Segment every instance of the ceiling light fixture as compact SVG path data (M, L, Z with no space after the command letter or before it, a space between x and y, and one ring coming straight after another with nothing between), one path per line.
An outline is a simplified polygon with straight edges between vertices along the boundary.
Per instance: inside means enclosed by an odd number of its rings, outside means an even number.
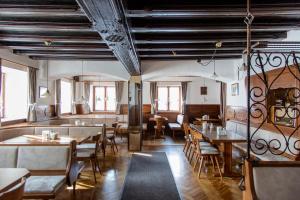
M213 62L214 62L214 71L211 77L212 79L217 80L215 79L219 76L216 74L215 65L215 58Z
M41 96L44 98L48 98L50 95L48 83L49 81L49 76L48 63L48 59L46 62L46 71L47 75L46 73L47 78L47 82L46 85L47 83L47 88L46 92Z
M81 72L81 80L82 78L81 83L81 87L82 95L80 99L80 102L84 104L86 101L86 100L83 94L84 92L84 83L83 76L84 78L83 69L83 63L84 65L83 61L84 62L82 59Z
M45 41L44 42L45 46L51 46L52 42L53 41L47 40Z
M197 63L198 63L203 66L207 66L208 65L212 62L214 61L216 55L217 49L221 48L223 43L221 42L223 41L217 41L215 44L215 48L213 53L211 59L205 63L204 64L200 58L198 60L197 58Z

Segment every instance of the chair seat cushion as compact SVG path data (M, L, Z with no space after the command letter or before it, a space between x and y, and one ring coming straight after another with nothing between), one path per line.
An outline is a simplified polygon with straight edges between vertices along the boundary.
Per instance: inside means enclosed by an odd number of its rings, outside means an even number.
M209 142L201 141L200 143L199 141L200 147L200 148L205 147L212 147L212 146Z
M92 154L94 154L94 150L92 149L78 149L77 152L77 158L86 158L91 157Z
M84 144L77 145L77 149L95 149L96 148L96 144L94 143L82 143Z
M168 124L171 130L181 130L181 125L177 123L170 123Z
M48 193L55 193L59 188L65 184L65 176L30 176L27 180L26 178L25 189L25 193L39 193L43 194Z
M207 147L202 149L201 150L201 154L204 155L218 155L219 153L219 152L216 148L212 147Z

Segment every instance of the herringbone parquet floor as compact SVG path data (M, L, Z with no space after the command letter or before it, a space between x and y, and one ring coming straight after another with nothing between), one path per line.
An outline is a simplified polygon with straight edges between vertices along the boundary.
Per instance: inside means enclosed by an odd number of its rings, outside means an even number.
M168 145L164 145L160 142L155 143L151 142L151 145L148 144L143 147L143 151L163 151L167 153L168 158L179 192L183 200L238 200L242 199L242 193L238 188L238 183L239 179L224 178L222 182L208 170L208 173L202 173L201 178L198 180L196 173L193 172L193 169L187 160L182 150L183 146L177 144L172 146L168 141ZM108 148L108 157L101 161L104 174L102 177L98 172L97 177L98 184L94 184L91 168L87 168L83 173L78 183L76 191L76 198L71 195L71 189L67 189L59 193L57 200L77 199L80 200L119 200L130 159L131 153L127 151L127 146L125 142L123 144L119 144L119 152L115 155L112 154Z

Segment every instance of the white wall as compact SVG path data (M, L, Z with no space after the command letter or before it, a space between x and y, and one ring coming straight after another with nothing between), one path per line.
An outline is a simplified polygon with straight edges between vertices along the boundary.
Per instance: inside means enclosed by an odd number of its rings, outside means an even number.
M40 61L39 64L39 69L37 73L37 103L40 105L54 105L55 103L55 79L51 78L50 77L48 83L48 87L50 94L51 95L47 98L39 98L39 88L40 86L47 87L47 65L45 61Z
M83 69L84 75L94 75L106 77L111 77L112 79L123 80L128 80L130 76L129 74L119 61L82 61L72 61L50 60L49 63L49 73L50 77L70 77L75 76L82 75L82 63L83 65Z
M187 100L187 104L219 104L220 102L220 83L219 83L214 80L201 77L164 77L166 78L161 78L154 81L158 81L157 85L161 86L166 85L180 85L182 80L183 81L191 81L188 83ZM150 82L145 81L144 83L143 81L143 104L150 104ZM200 87L202 86L207 86L208 88L208 95L200 95Z
M164 77L185 76L199 76L203 77L210 78L213 73L213 62L206 66L201 65L194 60L179 60L175 61L142 61L142 79L146 81ZM231 60L216 60L216 73L220 76L216 79L224 82L233 81L234 79L234 70L233 68L235 59ZM202 61L205 62L207 61Z

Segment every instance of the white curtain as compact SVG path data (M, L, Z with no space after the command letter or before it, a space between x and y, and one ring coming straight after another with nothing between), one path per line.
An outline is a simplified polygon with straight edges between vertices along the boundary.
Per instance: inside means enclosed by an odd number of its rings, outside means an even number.
M187 92L188 82L181 82L181 87L182 93L181 91L182 99L182 114L185 114L186 112L186 102Z
M151 114L156 114L156 109L157 93L157 82L151 82L150 85L150 92L151 108Z
M37 77L37 69L35 68L29 67L28 70L28 86L29 84L28 91L28 95L29 105L27 119L28 122L35 122L37 119L35 108L36 102L36 95Z
M115 84L116 100L116 114L121 114L121 100L123 92L124 84L124 82L122 81L116 81Z
M56 92L55 92L56 94L56 115L59 116L61 115L61 79L57 79L59 80L56 80L55 84L56 88L55 86Z
M226 92L227 88L227 84L223 82L221 82L220 85L220 117L222 124L223 127L225 127L226 123L225 125L226 121L225 119L226 115L225 117L226 111L226 96L227 96Z

